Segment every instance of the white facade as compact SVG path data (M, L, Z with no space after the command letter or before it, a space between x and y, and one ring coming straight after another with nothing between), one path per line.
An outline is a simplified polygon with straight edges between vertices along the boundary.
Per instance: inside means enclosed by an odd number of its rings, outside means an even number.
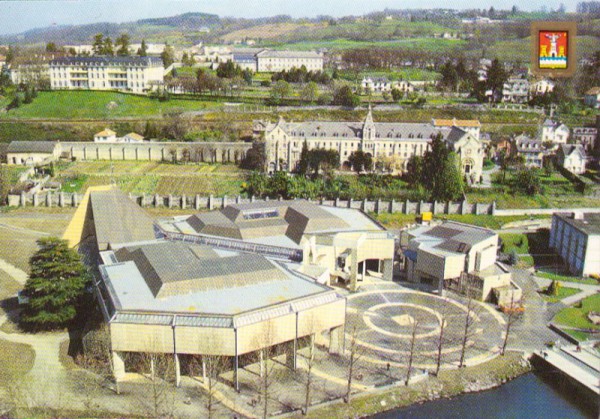
M510 77L507 81L503 86L502 95L502 102L519 103L524 103L528 102L529 98L529 94L530 86L529 82L526 78L514 77Z
M51 89L117 90L142 93L153 89L164 82L164 71L162 60L154 57L65 57L51 61L49 66Z
M546 79L542 79L531 84L530 86L530 90L532 95L541 95L552 92L554 90L555 84L555 83L550 80Z
M94 142L97 143L141 143L144 141L144 137L134 132L129 133L121 137L117 137L116 132L109 129L106 129L94 135Z
M304 141L310 149L321 148L338 151L340 158L340 166L349 166L348 159L353 152L360 150L371 155L375 163L393 160L395 164L405 170L409 160L414 155L423 156L433 138L439 133L449 146L459 157L462 171L470 182L479 182L482 171L484 152L482 142L473 135L457 127L437 127L429 123L375 123L370 110L364 122L328 122L314 121L297 123L287 122L281 118L276 124L266 124L255 123L256 134L264 138L268 172L281 170L290 171L297 167Z
M582 145L563 144L558 150L557 157L558 163L559 165L572 173L579 174L585 173L586 169L586 161L587 157Z
M271 72L288 71L294 68L300 68L304 65L308 71L323 71L323 54L309 51L283 51L265 50L256 54L257 62L257 72Z
M596 140L598 136L598 128L592 127L574 127L572 131L572 138L574 143L583 145L586 151L592 151L596 143Z
M566 144L569 137L570 131L568 127L564 124L547 119L542 125L541 134L541 138L542 142L550 142L556 144Z
M561 257L568 267L570 272L577 275L583 275L600 274L600 215L591 213L554 213L552 220L552 225L550 233L549 247L555 250Z

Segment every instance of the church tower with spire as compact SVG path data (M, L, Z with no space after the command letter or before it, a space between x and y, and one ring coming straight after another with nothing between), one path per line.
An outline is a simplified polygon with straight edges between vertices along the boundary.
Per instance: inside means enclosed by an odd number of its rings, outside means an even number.
M368 113L363 123L362 132L362 136L363 140L372 140L376 138L376 128L373 120L371 104L370 106L369 104Z

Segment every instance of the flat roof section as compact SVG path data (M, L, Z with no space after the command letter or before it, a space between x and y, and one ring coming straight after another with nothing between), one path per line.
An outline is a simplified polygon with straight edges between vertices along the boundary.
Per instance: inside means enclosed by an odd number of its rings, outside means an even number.
M579 214L573 213L555 213L554 215L558 217L567 223L571 225L577 229L589 235L600 235L600 213L583 213Z

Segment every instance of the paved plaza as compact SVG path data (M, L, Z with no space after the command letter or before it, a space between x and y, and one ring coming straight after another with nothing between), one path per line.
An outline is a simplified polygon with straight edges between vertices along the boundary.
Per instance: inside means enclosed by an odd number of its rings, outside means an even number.
M414 322L417 322L413 364L416 368L431 369L435 367L442 322L445 324L444 331L442 364L446 367L456 366L459 361L463 338L465 334L465 322L468 310L466 300L456 295L452 295L448 298L412 290L393 284L374 283L364 287L362 291L348 296L347 323L347 339L349 339L353 329L357 327L356 340L362 351L364 360L373 364L397 366L406 366L409 355ZM498 354L502 341L505 323L502 315L489 305L472 301L471 319L473 324L469 327L466 357L466 365L474 365Z

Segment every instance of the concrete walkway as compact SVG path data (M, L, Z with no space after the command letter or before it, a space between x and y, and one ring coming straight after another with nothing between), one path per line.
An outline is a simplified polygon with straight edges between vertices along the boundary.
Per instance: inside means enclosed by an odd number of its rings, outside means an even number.
M25 284L29 276L27 273L4 260L0 258L0 270L3 270L5 272L21 285Z
M561 303L567 306L572 305L584 299L585 298L600 292L600 285L581 284L576 282L560 281L562 285L571 288L576 288L581 290L581 292L565 298L561 300ZM545 278L538 277L534 275L534 281L538 284L539 288L547 288L551 284L552 280Z
M497 216L527 215L551 215L556 212L575 212L600 213L600 208L596 207L592 208L572 208L550 209L533 208L525 209L496 209L494 215Z

